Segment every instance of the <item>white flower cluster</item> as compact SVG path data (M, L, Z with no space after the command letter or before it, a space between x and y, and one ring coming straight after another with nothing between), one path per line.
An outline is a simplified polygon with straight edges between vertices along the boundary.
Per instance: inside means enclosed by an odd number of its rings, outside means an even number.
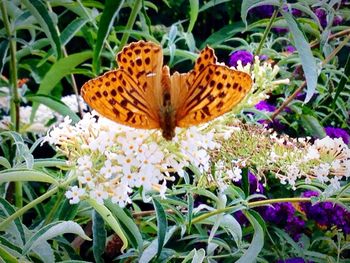
M69 162L75 170L78 180L78 186L72 186L65 196L70 199L70 203L76 203L83 198L92 198L100 203L109 197L113 203L123 206L131 202L130 195L134 189L142 187L144 193L154 190L160 193L161 197L165 198L166 182L175 180L174 173L183 176L184 168L191 164L204 173L210 169L210 161L209 150L217 149L221 145L214 139L214 132L207 124L186 129L176 129L176 135L172 141L165 141L158 130L145 130L132 128L110 121L94 112L85 114L82 120L73 126L68 118L48 133L46 139L49 143L57 146L59 151L69 158Z
M35 115L33 122L29 121L32 113L32 106L21 106L20 111L21 131L30 132L34 133L40 136L44 135L50 127L50 124L55 118L57 123L63 121L63 117L48 107L42 104L40 104ZM75 95L69 95L62 98L62 102L66 104L73 112L78 112L77 100ZM9 116L4 116L0 122L0 129L6 130L10 124L11 120ZM81 97L79 97L80 105L82 106L82 110L87 110L87 106Z
M314 143L310 143L307 139L298 138L298 147L289 141L290 146L285 143L288 141L281 140L281 144L291 147L291 151L282 150L279 154L277 151L278 147L271 151L270 156L270 162L276 165L280 168L276 175L280 180L282 184L289 183L295 190L295 185L298 179L305 179L305 183L310 184L314 178L315 179L322 184L331 185L335 189L340 189L340 180L350 177L350 150L340 137L333 139L327 136L322 139L316 139Z
M339 181L345 178L350 178L350 150L341 138L332 139L327 136L324 138L315 140L314 144L308 149L308 158L311 161L317 161L312 169L312 174L316 177L319 182L324 183L330 183L336 188L340 187Z
M278 85L285 84L289 84L289 79L285 79L275 80L276 77L279 71L279 67L276 65L272 66L270 63L266 62L261 63L261 62L258 56L255 56L253 65L249 63L243 67L241 61L237 62L238 66L234 69L245 72L251 75L253 81L253 85L252 90L249 94L245 99L245 105L253 106L259 102L259 101L268 99L269 97L267 94L271 93Z
M229 184L233 182L237 182L241 180L242 178L242 169L240 169L246 165L241 165L236 161L231 161L231 167L228 168L225 162L223 161L218 161L215 166L215 176L209 174L209 178L213 178L213 180L218 188L221 192L225 191Z

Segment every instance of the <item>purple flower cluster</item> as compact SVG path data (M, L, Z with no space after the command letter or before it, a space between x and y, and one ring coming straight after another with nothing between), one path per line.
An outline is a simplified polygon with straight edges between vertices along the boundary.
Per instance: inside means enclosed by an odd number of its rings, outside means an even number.
M314 11L316 16L317 16L320 23L323 28L325 28L326 27L328 23L327 18L327 13L325 9L321 8L318 8ZM343 22L343 18L339 15L336 15L333 20L333 21L332 25L335 26L339 25Z
M239 50L234 52L230 55L229 64L230 66L237 67L239 59L241 61L243 66L247 65L248 63L252 64L254 60L254 57L252 53L248 51L244 50Z
M291 45L287 45L285 48L285 51L288 53L292 53L296 51L296 48L295 47Z
M262 101L261 101L257 104L255 106L256 109L260 111L273 112L276 110L276 107L273 105L264 100Z
M286 128L279 120L275 119L271 122L270 120L265 120L263 119L258 121L260 123L266 125L267 128L272 128L277 131L282 131ZM257 104L255 106L256 109L260 111L270 112L274 112L276 109L277 108L273 105L264 100L262 101L261 101ZM286 112L287 111L290 109L286 108Z
M332 138L341 138L344 142L345 144L349 144L350 140L350 136L348 132L346 130L339 128L328 126L329 127L325 127L325 131L328 136Z
M291 203L287 202L285 203L276 203L271 206L267 207L262 215L264 219L268 222L277 226L284 229L294 240L298 241L305 228L305 223L300 217L296 215L296 210Z
M308 219L314 220L318 225L325 227L330 228L335 225L337 228L342 230L346 234L350 234L350 212L346 210L341 206L337 204L333 204L332 202L324 202L313 205L309 202L305 203L300 203L300 209L304 212ZM318 192L312 191L307 191L303 193L303 197L307 197L318 196Z
M272 5L260 5L250 10L251 13L260 18L270 18L272 15L274 11L275 7ZM294 8L292 8L291 13L294 16L301 16L302 14L303 13L299 10ZM289 10L287 5L286 5L282 7L284 11L288 12Z

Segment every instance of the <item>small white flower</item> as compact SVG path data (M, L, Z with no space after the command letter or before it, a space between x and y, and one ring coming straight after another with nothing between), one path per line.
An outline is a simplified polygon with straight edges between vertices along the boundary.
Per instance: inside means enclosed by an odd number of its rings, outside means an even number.
M65 195L68 200L69 198L69 203L71 204L75 204L79 203L80 199L85 193L85 189L81 188L78 188L78 186L73 186L69 189L71 190L66 191Z
M80 183L85 184L89 187L92 188L95 186L95 182L91 173L89 170L84 170L86 171L82 171L82 175L77 177L79 178L78 179Z
M228 171L227 172L228 177L234 182L237 182L242 179L242 171L241 169L237 167L233 167L233 169Z
M114 175L119 172L121 172L121 167L112 165L112 164L111 160L106 160L103 167L100 170L100 174L104 176L107 179L111 178Z
M90 191L90 198L94 199L97 203L102 204L103 204L104 200L108 198L108 194L103 188L103 186L98 186L100 187L96 187Z
M91 157L87 155L83 155L85 156L82 156L77 159L78 169L82 171L84 171L92 168L92 164Z

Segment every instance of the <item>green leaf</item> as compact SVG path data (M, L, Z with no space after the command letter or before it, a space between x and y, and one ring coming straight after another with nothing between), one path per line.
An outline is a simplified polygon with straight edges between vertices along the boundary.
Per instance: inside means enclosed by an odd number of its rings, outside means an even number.
M202 49L207 45L214 47L224 42L228 39L230 38L237 33L244 31L244 26L242 22L237 22L239 23L230 24L223 27L219 30L210 35L203 43L200 48Z
M134 219L129 217L121 207L112 203L109 199L105 203L108 208L118 219L125 227L124 228L127 235L129 231L129 240L132 240L133 237L136 240L138 249L140 254L142 253L143 247L143 239L139 229L137 225L136 224Z
M37 92L37 94L45 95L49 95L50 93L56 85L62 78L71 73L73 69L74 69L79 65L91 57L92 53L91 51L84 51L82 52L73 54L63 58L54 63L50 69L45 76L41 83Z
M288 27L293 36L294 43L297 50L299 54L304 74L306 79L307 85L305 103L309 101L314 93L316 89L318 76L317 70L317 66L315 58L314 58L309 44L305 36L299 26L297 22L290 13L282 10L281 12L288 25Z
M203 5L199 10L199 12L201 12L205 11L205 10L220 4L231 1L232 0L209 0L211 1L207 2L204 4Z
M192 32L194 26L198 16L199 8L199 1L197 0L190 0L190 20L189 25L187 30L188 34L190 32Z
M111 29L116 16L118 16L120 10L124 3L124 1L106 0L105 3L105 7L102 14L97 34L97 38L96 42L94 46L93 61L93 71L97 76L100 72L100 57L103 45L108 36Z
M249 179L248 170L249 169L245 168L243 169L242 170L242 188L244 192L246 197L249 196L250 192L250 186Z
M94 210L93 212L92 221L93 244L93 252L94 258L97 263L103 263L104 261L102 257L103 252L104 253L106 241L106 237L107 233L105 227L104 221L102 217Z
M36 247L41 245L44 242L60 235L66 234L67 233L74 234L78 235L85 240L91 240L84 232L80 225L75 222L71 221L66 221L62 222L55 222L47 225L43 227L37 231L35 233L27 242L23 248L22 254L25 255Z
M63 46L64 46L74 37L76 33L80 31L80 30L88 21L87 19L83 18L77 18L74 20L67 26L65 28L62 32L60 36L60 40ZM39 67L47 61L54 52L53 49L50 49L47 53L46 55L37 66L38 67Z
M18 262L17 258L12 255L6 250L4 246L0 245L0 258L4 261L2 262L11 263L18 263Z
M9 46L9 41L5 39L6 40L1 41L0 44L0 75L2 72L2 70L6 60L7 51Z
M153 257L157 254L159 241L158 243L158 237L151 242L151 243L143 252L138 262L140 262L147 263L151 261ZM166 244L173 235L177 230L179 227L175 225L168 228L168 232L166 233L165 240L164 244Z
M0 165L8 169L12 168L11 167L11 165L9 161L4 157L0 156Z
M17 237L17 240L18 244L22 245L26 242L24 229L22 224L19 218L15 218L9 225L5 225L5 227L1 229L0 230L3 231L9 232L12 236ZM6 200L4 198L0 198L0 206L4 212L5 216L9 216L15 213L16 211L14 207ZM15 225L15 227L11 227L9 226L11 223Z
M302 125L307 132L312 136L315 137L322 138L326 136L326 134L323 127L318 120L318 119L311 115L301 115L301 119Z
M195 251L193 258L191 262L192 263L202 263L204 261L205 255L206 254L204 249L202 248L200 249Z
M191 228L193 212L194 202L193 196L192 192L188 192L187 194L188 202L187 201L188 209L187 216L188 226L189 230Z
M241 16L242 20L247 27L247 15L250 9L251 9L258 6L265 5L271 5L280 6L280 1L278 0L267 0L263 1L259 0L244 0L243 2L242 0L241 11Z
M156 211L157 223L158 231L157 229L158 243L157 257L159 257L160 254L164 245L165 237L165 233L166 235L168 225L167 220L166 214L164 209L160 202L155 198L152 199L155 210Z
M74 69L80 64L93 56L91 51L84 51L82 52L73 54L59 60L55 63L52 66L45 76L40 84L37 94L44 95L49 95L50 93L61 80L65 76L72 73L73 69ZM38 106L38 103L34 103L31 118L32 119L34 118L36 110Z
M77 18L74 20L67 26L65 28L62 32L60 36L60 39L63 45L66 45L80 30L88 21L87 19L83 18Z
M350 72L350 55L348 55L348 56L344 70L344 75L342 76L336 89L336 93L333 100L332 104L332 108L335 109L337 99L342 91L344 90L346 84L349 80Z
M254 232L253 237L251 243L249 247L244 253L243 256L235 263L255 263L258 256L263 247L264 243L264 234L263 227L259 224L258 220L247 211L244 211L244 213L252 225L254 229Z
M49 39L53 48L55 49L57 57L60 58L61 56L61 45L59 36L54 23L51 18L47 9L43 2L39 0L22 0L21 3L23 3L37 20L41 28L42 28L46 35Z
M69 116L69 117L72 121L74 123L78 122L81 118L66 105L64 103L57 99L48 95L44 95L38 94L36 95L32 95L26 96L26 99L35 103L43 104L62 115L63 116Z
M99 204L96 200L90 199L85 200L98 212L107 223L115 232L123 242L123 245L121 249L122 251L126 249L128 245L128 241L118 221L117 220L106 206Z
M29 181L40 182L44 182L53 184L58 185L58 183L54 178L47 174L43 172L35 170L25 169L7 169L9 170L4 170L0 172L0 184L6 182L22 181L24 182Z

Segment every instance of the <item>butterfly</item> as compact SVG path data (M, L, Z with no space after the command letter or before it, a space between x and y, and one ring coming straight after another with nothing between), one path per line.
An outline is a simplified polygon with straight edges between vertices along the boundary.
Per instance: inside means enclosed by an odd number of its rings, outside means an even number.
M82 86L81 95L90 107L94 109L103 116L118 123L140 129L161 129L163 138L170 141L175 135L175 127L187 127L207 122L229 111L242 100L252 87L252 80L249 74L231 69L224 65L218 64L213 49L208 46L201 51L194 65L194 69L186 73L174 72L171 76L169 66L163 66L163 52L161 46L152 42L146 42L141 40L130 44L117 54L116 59L119 68L107 72L103 75L88 81Z

